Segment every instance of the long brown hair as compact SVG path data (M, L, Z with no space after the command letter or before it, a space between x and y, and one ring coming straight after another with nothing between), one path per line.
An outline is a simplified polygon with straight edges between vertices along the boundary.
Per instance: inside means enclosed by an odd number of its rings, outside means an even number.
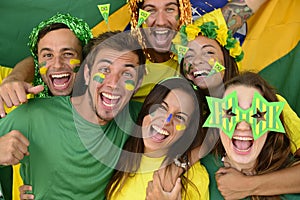
M202 123L199 117L200 110L198 100L199 102L199 92L194 91L193 87L191 85L185 78L171 78L163 81L155 86L146 98L139 114L137 122L137 126L133 134L127 141L124 147L118 163L115 172L108 185L106 192L107 198L110 198L117 190L120 185L119 190L121 189L126 180L130 176L134 176L134 173L139 169L142 155L144 151L144 145L142 136L142 132L141 128L144 117L150 114L153 110L153 106L160 105L169 93L174 89L180 89L188 94L193 98L194 106L194 110L190 118L192 119L186 129L182 137L177 140L168 150L165 160L168 163L172 163L173 159L178 155L183 155L190 152L191 148L195 146L200 145L203 139L203 135L201 131L200 124Z
M293 164L294 163L293 154L292 156L290 145L292 145L287 132L285 134L273 131L269 131L266 141L257 159L254 168L258 176L260 174L265 174L271 172L284 168ZM233 78L224 84L226 89L234 85L243 85L254 88L258 89L266 100L270 102L277 102L278 100L276 94L275 89L266 82L259 74L251 72L244 72L239 75ZM219 139L219 141L215 150L215 154L218 156L226 153L224 148L222 144ZM261 199L259 200L268 199L280 199L280 196L252 196L252 199ZM281 122L284 124L283 114L281 112L280 117Z

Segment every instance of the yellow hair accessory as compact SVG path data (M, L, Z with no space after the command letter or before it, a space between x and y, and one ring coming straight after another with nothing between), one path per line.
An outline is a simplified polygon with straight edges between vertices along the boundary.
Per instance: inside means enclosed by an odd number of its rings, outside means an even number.
M199 18L192 24L187 25L183 25L180 30L172 41L172 45L171 49L176 55L178 54L176 46L181 45L186 46L189 41L193 40L200 34L209 38L217 40L221 46L225 47L229 52L230 56L234 58L238 62L242 60L244 55L239 41L232 36L231 30L228 29L226 23L220 8L206 14Z

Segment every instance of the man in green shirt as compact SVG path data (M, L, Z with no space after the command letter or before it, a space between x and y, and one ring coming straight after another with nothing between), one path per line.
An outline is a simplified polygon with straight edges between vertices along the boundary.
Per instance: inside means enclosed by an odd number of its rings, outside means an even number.
M132 102L128 103L131 97L138 87L144 72L145 57L137 41L127 33L120 33L106 40L92 50L83 63L76 77L72 97L57 97L31 100L26 104L20 106L0 121L0 142L4 143L9 139L9 135L20 138L20 140L28 140L29 146L23 153L24 157L21 161L21 173L25 184L31 185L36 199L105 199L104 190L107 182L112 174L114 165L118 159L121 149L131 131L139 109L139 104ZM11 164L6 161L0 164Z

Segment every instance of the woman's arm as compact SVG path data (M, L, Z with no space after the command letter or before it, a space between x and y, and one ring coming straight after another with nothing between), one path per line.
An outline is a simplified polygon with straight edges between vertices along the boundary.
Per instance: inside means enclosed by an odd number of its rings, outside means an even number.
M216 175L216 179L218 186L218 188L225 199L241 199L251 195L277 195L293 193L300 193L300 163L295 165L281 170L262 175L248 176L244 175L236 170L232 168L221 168L217 171Z

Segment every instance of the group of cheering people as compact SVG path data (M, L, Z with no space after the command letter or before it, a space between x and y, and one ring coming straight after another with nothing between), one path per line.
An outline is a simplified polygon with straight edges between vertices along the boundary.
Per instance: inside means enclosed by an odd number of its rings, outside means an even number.
M260 7L254 1L230 1L225 7L206 14L192 22L190 2L186 0L128 0L132 16L130 32L110 31L93 38L89 26L83 20L68 14L57 14L39 24L30 35L29 48L33 56L20 62L0 86L0 96L2 103L10 107L14 105L19 106L7 115L1 103L0 108L0 166L0 187L5 200L12 198L12 181L16 181L21 174L23 182L17 199L197 199L296 199L300 190L297 158L300 145L299 133L292 131L299 121L289 120L294 113L270 85L255 72L239 72L239 64L244 54L238 40L234 38L228 24L233 25L228 10L244 9L237 23L243 21ZM139 8L151 14L141 27L137 26ZM34 94L38 97L27 100L28 93ZM14 169L13 176L10 166L18 164ZM187 50L182 55L179 48Z

